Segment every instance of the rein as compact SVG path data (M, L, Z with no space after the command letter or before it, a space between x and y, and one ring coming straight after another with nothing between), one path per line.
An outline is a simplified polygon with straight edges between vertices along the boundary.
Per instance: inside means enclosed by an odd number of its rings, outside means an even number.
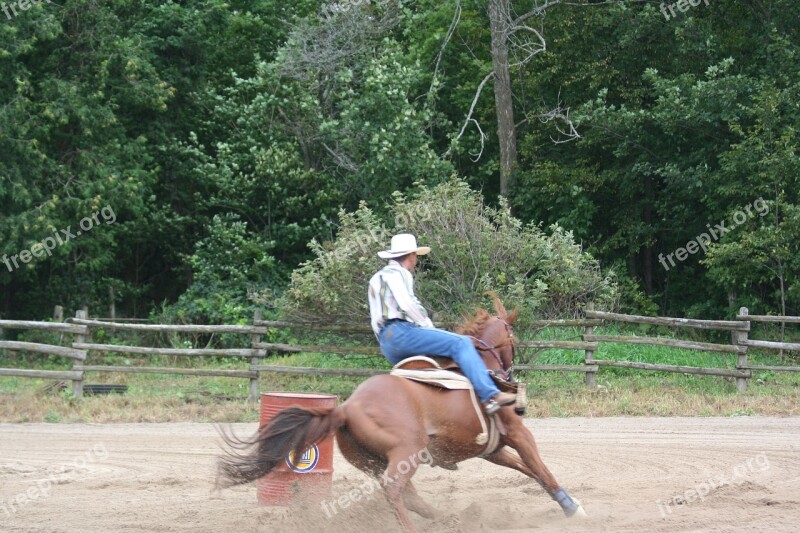
M490 345L481 339L474 336L469 337L474 341L482 345L483 346L475 346L480 351L489 351L498 363L501 369L498 373L507 381L511 381L511 372L513 368L513 361L515 357L515 352L514 348L515 344L514 339L513 330L510 325L505 320L501 318L505 326L509 338L504 342L495 346ZM496 350L511 344L512 354L512 364L506 369L500 356Z

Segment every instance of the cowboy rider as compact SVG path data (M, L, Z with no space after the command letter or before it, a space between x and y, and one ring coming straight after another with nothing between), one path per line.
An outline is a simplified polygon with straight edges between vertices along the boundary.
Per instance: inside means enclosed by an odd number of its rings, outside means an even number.
M389 260L387 265L370 278L368 294L372 327L379 342L382 354L394 365L406 358L425 353L448 357L455 361L473 385L486 413L492 415L503 406L514 404L516 397L512 394L500 392L490 377L486 366L469 337L435 328L426 311L414 294L412 273L417 263L417 256L429 254L430 247L419 247L414 235L405 233L392 236L390 249L377 253L380 258Z

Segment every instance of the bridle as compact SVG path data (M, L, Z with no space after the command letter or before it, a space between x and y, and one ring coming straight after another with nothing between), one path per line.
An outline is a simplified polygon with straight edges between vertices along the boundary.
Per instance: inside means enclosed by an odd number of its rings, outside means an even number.
M500 375L505 381L512 381L511 374L515 357L515 347L516 343L512 327L504 318L496 317L504 323L507 334L507 340L495 346L490 345L481 339L473 336L472 339L482 346L475 346L478 351L489 351L497 361L501 369L500 371L489 371ZM510 344L512 354L510 367L506 368L497 350Z

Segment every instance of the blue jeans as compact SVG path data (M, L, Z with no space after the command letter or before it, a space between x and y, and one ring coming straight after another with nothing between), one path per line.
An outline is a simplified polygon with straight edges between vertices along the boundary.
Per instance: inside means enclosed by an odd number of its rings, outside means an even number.
M484 402L500 392L488 374L487 368L468 337L439 329L423 328L406 321L393 321L382 328L378 338L382 352L392 364L396 364L405 359L412 356L429 354L443 356L453 359L472 383L480 400Z

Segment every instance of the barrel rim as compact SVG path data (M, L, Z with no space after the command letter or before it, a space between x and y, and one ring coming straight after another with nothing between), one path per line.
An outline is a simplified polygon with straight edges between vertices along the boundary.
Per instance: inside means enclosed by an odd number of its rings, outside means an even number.
M270 392L264 392L259 395L262 397L277 397L295 399L326 399L337 398L337 396L333 394L319 393L301 393L295 392L275 391Z

